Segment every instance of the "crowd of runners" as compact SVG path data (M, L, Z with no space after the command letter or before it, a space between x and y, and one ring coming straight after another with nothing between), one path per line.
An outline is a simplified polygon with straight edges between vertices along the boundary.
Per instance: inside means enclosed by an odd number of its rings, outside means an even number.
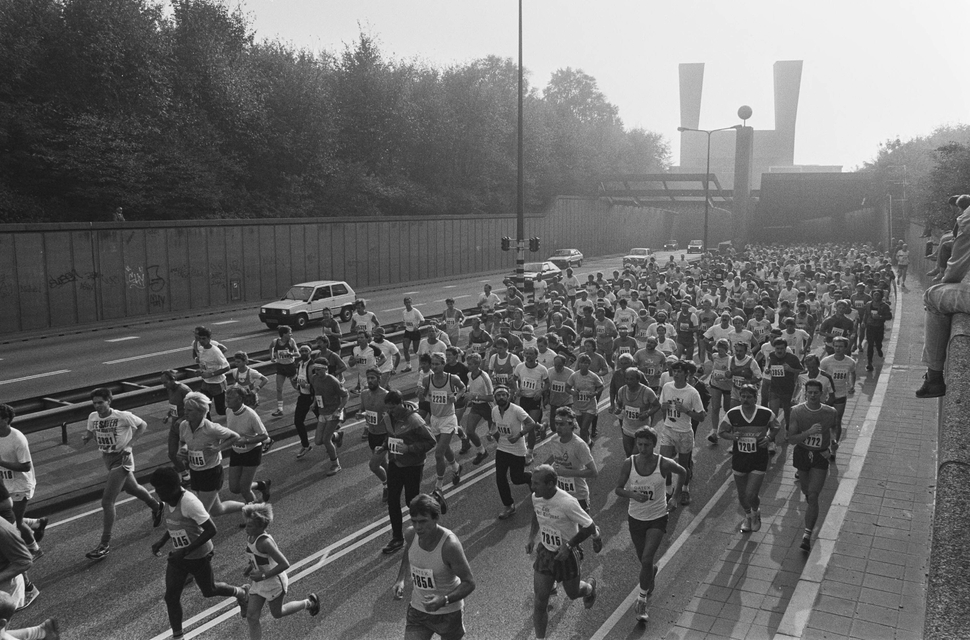
M291 414L301 443L295 459L310 465L314 446L325 450L328 477L339 473L348 400L356 396L370 453L369 468L379 485L393 531L382 553L404 552L392 597L403 598L408 583L413 586L406 620L406 638L461 638L463 601L476 587L459 538L438 521L448 511L444 484L460 485L464 469L494 457L500 521L516 515L515 485L528 488L532 522L526 552L533 556L535 636L546 636L549 599L560 590L591 608L597 598L596 580L583 578L584 541L597 553L603 546L589 484L611 482L617 496L628 501L629 532L641 567L635 617L646 622L657 570L654 559L667 528L668 513L691 502L690 485L695 457L729 455L742 512L740 533L761 529L760 490L769 466L791 459L805 500L803 550L810 551L827 471L837 454L847 398L855 392L858 365L871 372L883 353L883 340L897 288L890 256L867 245L749 246L741 254L704 255L696 262L651 260L642 267L592 274L583 283L570 269L551 282L538 282L529 299L510 284L501 297L486 284L469 319L448 299L440 319L428 319L405 297L402 318L384 319L403 323L403 345L388 340L381 320L360 301L350 324L357 341L349 357L341 358L340 325L330 317L316 341L299 346L287 326L270 345L276 384L251 367L246 352L229 353L205 327L197 327L191 348L204 386L195 393L172 370L160 374L169 396L169 466L154 470L150 491L135 481L132 447L148 426L138 415L113 409L110 389L95 389L83 443L95 440L106 468L102 535L87 557L97 561L110 555L116 502L122 489L143 502L162 535L150 548L158 556L169 544L164 597L174 639L183 638L181 593L193 579L205 597L235 596L252 638L260 638L263 604L276 619L303 611L316 616L322 605L315 592L288 602L288 560L272 535L272 480L258 476L262 456L274 445L256 409L263 387L275 389L274 419ZM6 559L11 607L28 607L40 592L26 574L39 557L47 520L24 517L35 484L29 449L9 405L0 406L0 556ZM216 515L239 513L247 535L247 582L239 585L217 581L211 565ZM591 451L602 434L621 437L625 458L610 469L598 466ZM19 638L57 638L56 620L10 634ZM398 382L416 366L418 384ZM316 423L311 444L306 421L312 412ZM433 459L434 477L426 483L423 470ZM221 500L226 475L233 500ZM285 404L288 387L297 391L294 405ZM405 531L402 495L412 524Z

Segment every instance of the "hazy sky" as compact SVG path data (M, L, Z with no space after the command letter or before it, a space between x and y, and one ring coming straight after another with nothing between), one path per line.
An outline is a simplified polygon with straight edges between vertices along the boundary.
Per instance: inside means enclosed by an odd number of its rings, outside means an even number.
M678 63L706 62L700 127L715 128L737 123L737 107L747 103L755 112L748 124L758 129L773 129L772 64L777 60L804 60L794 156L797 164L841 164L847 171L874 157L880 142L897 135L904 139L928 133L941 124L970 123L970 87L968 83L970 0L745 0L596 0L524 0L524 62L532 83L543 88L556 68L576 67L595 77L608 100L617 105L625 125L659 132L670 141L675 164L679 157L678 133L679 117ZM339 52L363 29L380 40L382 52L393 58L417 59L441 67L490 55L517 57L517 0L245 0L239 4L248 13L259 38L278 38L298 47Z

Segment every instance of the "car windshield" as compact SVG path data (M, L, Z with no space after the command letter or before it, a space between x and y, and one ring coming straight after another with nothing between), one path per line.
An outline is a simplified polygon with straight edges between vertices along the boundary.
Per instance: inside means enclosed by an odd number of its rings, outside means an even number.
M313 287L299 286L295 286L290 288L288 292L284 295L282 299L287 300L294 300L307 301L313 292Z
M648 250L646 249L633 249L630 255L641 256L648 255Z
M572 250L564 249L559 249L561 250L556 250L553 255L556 256L568 256L572 255Z
M524 272L539 272L543 270L543 263L524 263Z

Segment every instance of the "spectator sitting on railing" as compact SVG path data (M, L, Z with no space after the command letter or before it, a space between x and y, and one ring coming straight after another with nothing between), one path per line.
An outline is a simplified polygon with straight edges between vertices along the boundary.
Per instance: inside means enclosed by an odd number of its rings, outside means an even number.
M970 195L960 195L955 204L963 212L957 217L951 255L942 273L935 278L936 282L925 291L924 298L926 313L923 360L927 367L924 384L915 392L918 399L945 396L946 387L943 375L947 347L950 337L952 315L958 313L970 313L970 285L962 282L970 269Z

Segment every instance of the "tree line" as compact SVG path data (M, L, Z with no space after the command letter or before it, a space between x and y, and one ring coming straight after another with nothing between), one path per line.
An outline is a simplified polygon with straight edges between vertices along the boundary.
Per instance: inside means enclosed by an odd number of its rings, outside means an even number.
M174 0L168 10L148 0L14 0L0 6L0 222L108 220L117 206L131 219L246 218L377 215L494 214L514 211L516 199L517 66L514 60L495 56L443 67L385 56L376 37L365 33L339 51L315 53L272 40L258 40L244 13L218 0ZM627 128L590 75L568 67L555 72L543 90L528 83L524 103L526 207L539 210L557 195L592 193L601 174L660 172L669 165L669 145L658 133Z

